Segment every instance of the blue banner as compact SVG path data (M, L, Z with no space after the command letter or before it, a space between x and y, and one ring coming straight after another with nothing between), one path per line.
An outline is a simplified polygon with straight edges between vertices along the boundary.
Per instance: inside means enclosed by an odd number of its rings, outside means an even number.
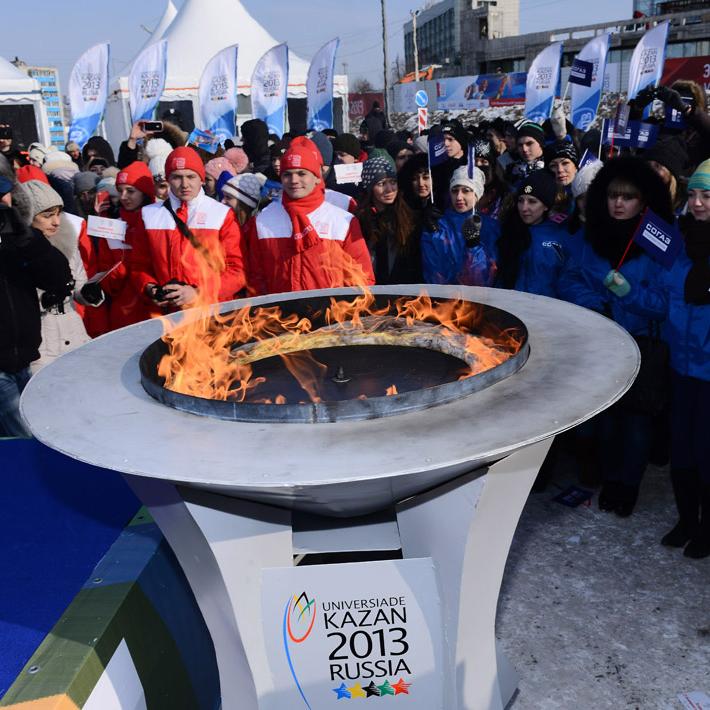
M341 39L336 38L325 45L316 53L309 68L306 87L307 91L308 123L309 129L319 131L333 127L333 91L336 53Z
M252 74L251 87L252 116L266 122L270 132L282 137L284 132L289 68L287 44L283 43L268 50L258 61Z
M680 112L667 105L666 108L664 125L669 128L674 128L678 130L685 130L687 126L684 115ZM682 96L683 101L689 106L692 102L692 97L686 96Z
M656 124L649 124L637 121L629 121L624 134L614 136L614 121L610 119L603 120L602 137L602 144L610 146L613 138L614 146L623 147L649 148L654 144L658 136L659 126Z
M101 119L106 105L108 94L109 68L110 47L109 42L93 46L80 57L72 69L69 85L69 96L72 121L68 133L68 140L76 143L82 148L95 131Z
M684 243L684 236L653 212L647 208L641 221L634 235L634 241L638 244L667 270L671 268L677 257Z
M153 115L165 87L167 64L167 40L162 40L150 46L141 53L134 63L129 78L129 98L133 123L142 120L152 120Z
M570 74L571 90L570 117L573 125L580 130L587 130L596 117L604 83L605 70L610 38L610 34L606 33L593 38L586 44L578 54L575 63L582 62L592 65L591 82L587 84L574 83Z
M538 54L533 61L527 76L525 102L525 119L541 124L551 116L554 98L558 87L560 74L560 64L563 46L561 42L548 47Z
M591 86L593 77L594 63L582 60L577 57L574 61L570 71L569 80L570 83L576 84L587 87Z
M670 21L664 21L647 31L636 46L629 65L629 80L627 98L631 100L637 96L638 92L650 85L658 86L660 82L663 72ZM649 117L650 112L650 105L644 109L643 118Z
M433 167L446 161L448 157L446 150L446 146L443 133L440 133L433 136L430 135L428 139L429 167Z
M588 150L586 150L582 157L579 164L578 170L580 170L587 165L600 162L600 160L592 153Z
M195 127L190 135L188 139L188 143L208 152L214 154L220 146L220 137L199 129Z
M208 63L204 70L200 80L198 96L203 129L219 137L221 143L235 135L237 103L237 67L238 45L232 45L219 52Z
M524 102L527 73L523 72L505 74L492 74L445 78L437 80L437 100L436 105L439 110L446 109L470 109L483 108L493 105Z

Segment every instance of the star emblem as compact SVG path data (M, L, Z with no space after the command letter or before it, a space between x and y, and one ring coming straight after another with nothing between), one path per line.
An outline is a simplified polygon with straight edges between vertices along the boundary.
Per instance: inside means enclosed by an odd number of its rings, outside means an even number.
M412 683L405 683L401 677L398 682L392 686L395 690L395 695L402 693L409 694L409 690L408 690Z
M347 689L351 692L351 697L354 698L363 697L363 698L367 697L365 690L361 686L359 682L354 686Z
M373 680L365 689L368 697L372 697L373 696L378 697L381 695L380 690L375 684Z
M341 698L349 699L351 698L351 694L343 682L340 687L332 690L337 694L337 699L343 699Z
M394 690L387 679L384 684L378 687L380 691L380 696L390 695L394 695L396 694Z

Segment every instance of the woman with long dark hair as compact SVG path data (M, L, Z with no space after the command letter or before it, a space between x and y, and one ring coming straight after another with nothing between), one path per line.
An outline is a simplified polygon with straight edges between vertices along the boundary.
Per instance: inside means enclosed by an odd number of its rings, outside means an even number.
M389 160L377 157L364 162L361 186L365 193L358 207L357 216L370 251L377 284L419 283L423 281L420 249L421 229L414 214L399 192L396 173Z

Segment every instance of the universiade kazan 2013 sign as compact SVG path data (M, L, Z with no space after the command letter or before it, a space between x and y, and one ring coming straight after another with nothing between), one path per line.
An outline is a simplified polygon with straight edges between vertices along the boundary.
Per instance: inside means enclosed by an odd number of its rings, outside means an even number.
M423 708L434 710L443 706L445 652L443 646L441 613L433 567L430 558L264 570L262 578L262 614L267 654L279 708L321 710L343 706L344 701L364 699L371 702L386 699L402 709Z

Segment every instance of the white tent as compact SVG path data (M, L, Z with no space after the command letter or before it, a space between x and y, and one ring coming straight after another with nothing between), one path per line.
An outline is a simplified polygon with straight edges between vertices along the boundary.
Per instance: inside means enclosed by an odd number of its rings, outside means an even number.
M40 87L38 81L20 70L4 58L0 56L0 106L5 105L11 106L30 105L33 111L38 140L46 145L50 145L50 136L45 105L43 101Z
M238 44L238 94L249 97L252 73L258 61L267 50L279 43L248 13L239 0L186 0L183 6L165 29L159 33L165 14L145 47L161 39L168 39L166 87L161 101L188 100L192 102L195 119L199 126L198 88L200 76L207 63L216 53L233 44ZM111 81L105 122L108 140L116 147L128 134L130 123L128 80L133 62ZM306 98L306 80L309 62L290 52L288 98ZM335 96L347 99L347 76L335 76ZM249 118L249 114L240 114L238 119L240 123Z

